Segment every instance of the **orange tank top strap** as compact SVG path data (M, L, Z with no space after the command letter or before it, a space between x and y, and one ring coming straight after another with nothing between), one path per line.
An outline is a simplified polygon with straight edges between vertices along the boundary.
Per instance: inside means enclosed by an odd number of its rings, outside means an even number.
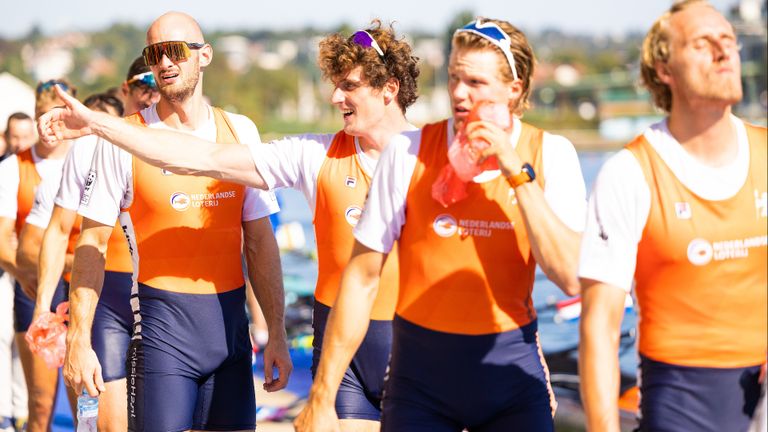
M332 307L337 296L342 273L349 259L354 242L353 229L360 217L370 186L370 176L360 164L354 137L340 131L334 137L318 174L314 221L318 251L318 279L315 294L316 300L325 305ZM374 304L371 319L378 320L392 320L397 294L397 253L395 248L390 254L384 266L379 286L379 292Z
M18 165L19 169L19 183L17 195L17 211L15 225L16 234L19 235L27 217L33 207L35 194L38 186L41 182L41 178L36 168L31 148L17 154Z
M407 221L400 236L400 294L397 306L397 314L419 326L450 333L475 335L496 333L516 329L533 321L535 317L531 296L534 278L535 263L514 192L502 175L483 183L469 183L467 187L469 197L445 209L431 197L431 187L441 170L448 163L447 120L423 127L420 149L406 200ZM538 173L542 171L541 158L542 132L523 123L517 150L523 159L530 162Z

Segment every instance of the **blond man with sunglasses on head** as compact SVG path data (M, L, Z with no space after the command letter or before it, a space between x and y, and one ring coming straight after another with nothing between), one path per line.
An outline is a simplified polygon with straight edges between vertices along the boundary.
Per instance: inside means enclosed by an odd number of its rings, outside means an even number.
M275 196L228 182L177 175L144 163L100 139L85 184L79 212L84 218L73 267L71 308L65 376L69 384L94 396L105 390L101 368L91 337L91 327L104 276L105 250L117 218L125 235L133 264L133 285L130 300L133 311L133 335L127 353L127 405L128 429L132 431L253 430L255 426L255 403L241 255L245 253L250 279L269 326L270 338L265 350L265 390L276 391L285 386L292 367L288 353L283 315L284 296L278 250L267 215L277 211ZM153 74L161 96L158 102L125 119L145 130L181 130L185 136L195 136L216 142L219 147L239 147L239 141L252 142L259 140L257 129L249 119L209 106L202 100L203 70L211 62L213 53L194 19L185 14L172 12L159 17L149 28L143 57ZM272 378L275 367L279 372L279 379Z

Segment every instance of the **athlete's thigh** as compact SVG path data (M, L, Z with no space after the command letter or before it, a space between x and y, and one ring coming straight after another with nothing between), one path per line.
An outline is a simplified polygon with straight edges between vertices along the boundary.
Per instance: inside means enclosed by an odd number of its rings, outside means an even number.
M539 432L554 432L554 424L551 407L547 404L540 404L542 405L528 407L522 410L518 410L502 413L486 424L477 427L469 428L469 432L513 432L517 431L524 432L532 431Z
M129 430L136 432L154 432L181 431L191 429L193 425L193 418L198 396L198 384L194 377L178 373L184 366L173 356L160 350L147 347L139 338L131 342L128 353L126 367L128 373L127 380L127 395Z
M252 429L255 425L256 404L251 361L249 357L245 356L239 359L224 364L211 375L199 388L193 423L195 429L208 430L224 430L228 431Z
M130 329L130 325L126 327L125 323L107 308L99 305L96 310L93 322L92 331L92 346L102 368L102 376L105 382L123 379L126 377L126 357L128 348L131 338Z

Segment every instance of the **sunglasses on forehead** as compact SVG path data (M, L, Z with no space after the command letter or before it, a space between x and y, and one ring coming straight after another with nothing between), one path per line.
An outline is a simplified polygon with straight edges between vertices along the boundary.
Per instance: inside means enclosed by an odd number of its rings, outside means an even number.
M57 85L61 87L64 92L69 92L70 88L69 85L59 80L50 80L43 82L39 83L36 88L36 94L41 94L41 93L50 89Z
M362 30L358 31L351 36L351 41L356 44L363 47L368 48L373 48L378 54L382 61L384 60L384 55L383 51L371 34L366 31Z
M165 41L146 46L143 50L142 53L146 65L151 66L161 63L163 55L173 62L178 62L187 60L191 54L191 50L197 50L204 47L206 43L191 43L184 41Z
M496 24L490 21L483 23L478 19L471 22L463 27L456 30L454 35L466 32L474 34L483 38L489 41L501 50L505 56L512 71L514 79L517 80L518 76L516 69L514 57L510 49L511 41L508 35Z
M156 82L153 73L150 71L142 73L133 76L125 82L129 85L134 85L132 86L141 85L154 89L157 88Z

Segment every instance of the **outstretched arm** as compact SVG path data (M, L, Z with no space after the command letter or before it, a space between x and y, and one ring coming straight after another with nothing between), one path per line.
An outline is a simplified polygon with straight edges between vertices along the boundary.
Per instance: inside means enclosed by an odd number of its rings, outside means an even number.
M267 216L259 219L243 222L244 238L244 245L249 277L256 298L261 308L267 323L269 335L268 342L264 350L265 376L264 389L270 392L280 390L286 386L292 370L292 364L288 350L284 316L285 298L278 247L273 233L271 224ZM273 379L273 368L278 368L278 379Z
M38 118L38 129L41 139L46 142L75 138L90 134L94 134L131 153L148 163L179 174L206 176L236 182L263 189L267 187L254 164L248 146L220 145L180 132L142 127L127 122L120 118L91 110L56 86L57 93L66 104L62 107L57 107Z
M380 273L386 255L368 248L356 240L351 258L343 274L339 294L329 316L324 337L320 362L307 405L293 424L298 432L321 431L339 431L339 426L335 411L335 400L338 389L345 372L366 333L373 305L379 286Z

